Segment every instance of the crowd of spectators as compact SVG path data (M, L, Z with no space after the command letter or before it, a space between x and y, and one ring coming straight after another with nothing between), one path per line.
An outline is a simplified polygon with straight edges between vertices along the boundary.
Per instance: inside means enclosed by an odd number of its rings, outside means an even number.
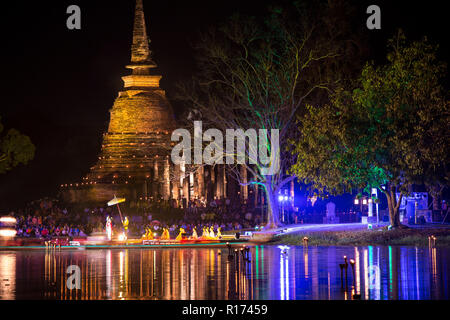
M86 236L81 215L71 215L66 208L60 208L55 200L43 199L45 200L34 201L26 205L26 207L11 213L16 219L16 229L18 237L31 238L39 238L48 239L56 237L63 237Z
M167 212L168 208L164 203L154 204L144 213L137 215L129 215L129 234L133 236L139 236L145 233L147 228L151 228L156 234L160 234L163 228L167 228L172 236L176 236L182 227L187 233L191 233L195 227L200 237L203 227L213 227L216 233L219 227L222 232L227 231L253 228L262 225L261 210L257 213L246 206L234 207L224 202L214 201L211 205L205 206L191 204L184 210L174 210ZM104 233L106 217L112 217L113 230L121 233L122 225L116 208L106 207L75 209L63 205L56 199L44 199L29 203L23 208L11 213L17 220L16 228L17 232L17 237L50 239L57 237L84 237L96 233ZM128 215L125 210L124 215Z
M220 228L221 232L258 229L264 224L263 209L239 204L232 204L227 200L215 200L208 204L203 203L197 200L186 203L186 209L174 208L163 201L151 203L145 210L138 214L132 214L124 208L124 215L127 215L130 222L128 234L134 237L144 235L149 228L157 235L162 233L163 228L168 228L171 237L176 237L181 227L190 235L195 228L200 237L204 227L213 227L215 233ZM101 207L77 209L64 206L57 200L44 199L32 202L22 209L14 213L17 220L17 236L21 237L46 239L56 237L82 237L97 233L104 233L106 220L109 215L112 219L113 232L116 234L123 231L121 220L115 207ZM322 223L325 213L314 211L319 209L307 208L299 211L283 210L283 216L279 218L284 224ZM349 222L361 217L351 211L348 216Z

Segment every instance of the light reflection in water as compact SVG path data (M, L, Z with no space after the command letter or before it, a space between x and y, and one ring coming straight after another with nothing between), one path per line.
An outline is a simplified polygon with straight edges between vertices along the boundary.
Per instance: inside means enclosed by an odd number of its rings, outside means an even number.
M367 301L369 298L369 282L368 263L368 250L366 249L364 249L364 266L363 270L364 278L364 282L365 294L364 296Z
M13 254L6 254L4 255L0 255L0 299L4 299L11 300L15 299L16 276L15 271L16 273L16 256Z
M113 290L112 287L112 265L111 267L112 254L111 250L107 250L105 251L106 255L106 294L107 296L111 296L112 292L111 290Z
M229 259L227 249L156 249L134 250L93 250L0 252L0 299L173 299L191 300L198 299L243 299L250 300L273 299L287 300L292 299L352 299L355 294L362 294L361 299L449 299L448 266L450 255L450 248L374 247L292 247L283 254L279 248L270 246L257 246L250 249L250 262L246 263L241 259ZM67 266L78 265L82 274L82 290L70 290L66 288ZM342 290L339 267L344 255L355 260L355 280L350 266L348 271L348 291Z
M281 255L280 253L280 299L282 300L286 300L285 291L286 293L285 284L285 278L287 277L284 272L285 272L284 263L285 258L282 253Z
M361 292L360 272L360 252L359 248L355 247L354 249L355 263L355 280L356 290L355 288L356 294L360 294Z
M309 275L308 274L308 247L304 247L303 253L304 257L304 268L305 278L307 279Z
M416 279L416 283L420 284L419 277L419 273L418 256L418 248L415 248L415 263ZM419 286L420 288L419 284L417 287L416 294L417 295L416 298L418 300L420 300L420 293Z

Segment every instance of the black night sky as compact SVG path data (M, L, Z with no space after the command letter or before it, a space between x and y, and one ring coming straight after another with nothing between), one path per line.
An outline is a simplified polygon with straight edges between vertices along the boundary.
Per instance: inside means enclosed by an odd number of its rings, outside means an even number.
M134 0L107 1L103 0L72 0L68 1L12 1L8 4L2 3L1 13L2 69L3 82L0 112L1 120L6 129L13 127L30 136L37 149L35 159L27 166L21 166L0 177L0 212L45 196L56 196L60 184L78 181L96 161L101 145L101 136L108 124L109 111L118 92L123 87L121 77L129 73L125 66L129 61L134 12ZM266 1L222 0L200 2L196 1L144 0L144 6L153 56L163 76L162 84L170 100L176 83L189 77L194 68L194 59L190 45L200 30L219 23L237 11L257 15L264 11ZM441 6L441 1L423 1L415 3L408 1L354 1L358 13L354 22L366 31L369 40L371 57L377 61L385 56L386 40L401 26L409 39L416 39L426 34L432 42L440 44L441 59L448 61L449 51L446 20L448 13ZM382 12L382 30L372 31L366 28L366 7L371 4L380 5ZM82 30L66 29L66 8L72 4L80 5L82 13ZM182 106L174 104L175 110L180 111Z

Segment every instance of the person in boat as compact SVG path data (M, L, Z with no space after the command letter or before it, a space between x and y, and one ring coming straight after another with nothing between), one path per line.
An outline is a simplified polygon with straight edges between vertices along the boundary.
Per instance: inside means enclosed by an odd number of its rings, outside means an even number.
M202 240L206 240L209 239L209 232L206 226L204 226L202 232L201 240L202 238Z
M106 231L108 240L111 240L112 238L112 223L111 218L109 215L106 219Z
M191 235L190 239L194 239L194 240L198 239L197 230L196 232L196 228L195 225L193 229L192 236Z
M209 229L209 238L211 239L215 239L214 227L212 225Z
M181 227L178 235L176 238L177 241L181 241L182 239L182 237L185 232L186 231L182 228Z
M151 229L152 228L147 228L147 239L149 240L153 240L154 238L153 233Z
M128 236L128 228L129 222L128 217L125 217L125 218L123 222L124 232L125 230L125 236Z
M146 240L152 240L154 239L152 231L150 228L146 228L146 231L144 235L143 234L143 239Z
M221 239L222 237L221 231L221 227L218 227L216 237L217 239Z
M163 228L163 232L160 239L163 240L170 240L170 236L169 231L167 228Z

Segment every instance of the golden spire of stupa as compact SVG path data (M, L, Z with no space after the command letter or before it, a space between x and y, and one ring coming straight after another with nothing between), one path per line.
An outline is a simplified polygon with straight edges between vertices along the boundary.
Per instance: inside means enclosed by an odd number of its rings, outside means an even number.
M149 69L157 67L151 57L151 52L149 48L149 40L147 35L145 19L142 0L136 0L135 18L134 23L133 34L133 38L131 50L131 64L126 67L132 69L133 69L133 74L149 74Z
M138 89L159 87L159 81L162 77L158 75L150 75L150 69L157 67L151 57L151 52L149 48L149 40L147 34L142 0L136 0L135 18L134 23L132 48L131 49L131 64L125 67L133 70L131 75L126 76L122 78L124 81L126 89Z
M145 19L142 0L137 0L136 2L135 17L133 35L133 39L131 57L131 62L134 64L154 64L151 58L151 52L149 49L149 41L147 35L146 28Z

